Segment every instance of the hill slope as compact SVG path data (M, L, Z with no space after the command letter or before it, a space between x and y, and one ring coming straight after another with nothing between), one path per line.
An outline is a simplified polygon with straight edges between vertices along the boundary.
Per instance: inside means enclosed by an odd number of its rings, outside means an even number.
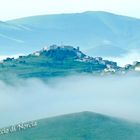
M83 113L78 113L66 115L41 120L37 120L38 124L36 127L17 132L0 136L0 140L51 140L126 140L124 139L131 140L136 140L140 139L140 125L132 123L122 120L94 113L88 112L81 112Z
M51 48L44 48L43 50L39 51L36 52L26 56L21 56L17 59L12 58L8 58L2 62L0 64L0 76L6 75L4 77L4 78L8 76L8 74L11 75L17 75L17 76L26 78L27 77L38 77L43 78L47 77L64 76L69 74L84 73L103 73L106 68L110 68L114 70L112 71L117 71L119 68L115 62L104 60L102 58L98 57L94 58L86 55L79 50L79 48L75 48L71 46L61 46L53 45L49 47Z
M117 15L105 12L86 12L82 13L72 14L48 15L30 17L9 21L4 24L9 24L16 27L21 30L16 30L12 29L9 31L4 30L3 34L5 35L0 37L1 42L0 47L0 51L3 50L3 53L7 53L9 48L11 53L28 53L39 49L43 46L53 44L61 44L59 43L70 44L76 46L78 45L82 47L82 50L85 50L90 53L90 55L100 56L107 55L119 56L119 55L123 54L132 49L139 49L140 40L139 42L140 34L140 20L138 19ZM7 43L4 39L4 36L8 36L10 38L14 38L13 43L10 43L7 39ZM0 31L4 29L0 26ZM20 41L20 44L16 41ZM109 53L103 53L107 51Z

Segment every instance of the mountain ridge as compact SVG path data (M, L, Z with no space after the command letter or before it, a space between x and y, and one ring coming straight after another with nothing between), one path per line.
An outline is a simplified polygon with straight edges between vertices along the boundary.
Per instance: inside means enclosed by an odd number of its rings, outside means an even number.
M105 12L86 12L82 13L74 14L76 13L68 14L47 15L30 17L5 22L11 25L10 30L8 30L0 26L0 33L11 38L17 39L22 41L24 43L19 43L12 41L12 42L4 40L2 37L0 37L1 45L0 51L6 53L8 52L13 54L18 53L23 53L27 54L40 49L47 44L49 45L53 44L71 44L74 46L81 46L81 49L93 56L101 56L105 55L104 50L108 52L108 48L103 46L109 46L112 48L108 54L114 56L115 50L113 53L112 50L115 49L116 51L116 57L127 53L133 49L140 50L139 48L140 40L139 42L140 34L140 21L139 19L122 16ZM20 29L21 30L13 30L12 25ZM100 48L99 50L93 49L95 48ZM116 50L114 46L116 46ZM102 50L103 47L103 52Z
M140 18L129 16L118 14L105 11L86 11L82 12L78 12L70 13L65 13L51 14L45 14L41 15L43 14L30 16L25 17L17 18L4 21L1 22L10 22L23 19L28 18L34 17L38 17L43 16L41 17L45 16L43 17L47 16L51 16L64 15L80 14L91 14L95 13L100 14L112 15L117 16L125 17L129 19L138 20L140 20Z

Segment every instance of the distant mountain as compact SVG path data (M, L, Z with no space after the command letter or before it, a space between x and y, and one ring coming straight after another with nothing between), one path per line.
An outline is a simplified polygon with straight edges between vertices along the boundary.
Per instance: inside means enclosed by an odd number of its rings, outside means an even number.
M126 53L132 49L139 51L140 41L139 42L140 34L140 20L135 18L126 17L105 12L83 12L85 13L67 14L49 15L29 17L0 23L0 50L1 54L6 54L11 53L9 54L22 53L30 53L41 48L43 46L53 44L70 44L74 46L81 46L82 50L83 50L91 55L98 56L118 56Z
M80 112L82 113L77 113L66 115L50 118L39 120L37 122L38 125L36 127L24 130L3 135L0 136L0 140L126 140L136 140L140 139L140 124L137 124L126 121L119 119L103 115L90 112Z
M9 75L14 75L25 78L30 77L37 77L42 78L59 76L63 76L71 74L90 73L95 74L99 74L107 72L112 73L114 73L120 70L120 67L118 67L116 62L108 61L109 60L104 60L100 57L96 57L94 58L86 55L82 52L79 49L79 47L75 48L71 46L62 46L52 45L52 46L45 48L40 51L35 52L26 56L21 56L17 59L12 58L8 58L0 62L0 76L4 77L4 78L8 76Z
M20 36L20 33L21 35L24 29L19 27L18 26L9 24L5 22L0 22L0 55L3 54L7 54L5 55L12 54L19 53L19 52L24 50L24 41L19 38L18 36ZM23 45L23 49L22 47Z

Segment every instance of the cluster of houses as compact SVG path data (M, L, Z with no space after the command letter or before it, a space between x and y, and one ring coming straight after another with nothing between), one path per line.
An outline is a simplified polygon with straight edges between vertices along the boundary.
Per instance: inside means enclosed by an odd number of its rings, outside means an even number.
M76 61L88 63L99 64L106 65L106 68L104 70L105 73L113 72L114 73L119 70L118 69L117 63L110 61L101 59L103 58L101 57L93 57L95 58L86 55L81 52L79 48L80 47L75 48L71 46L63 45L60 46L56 45L52 45L48 47L44 47L41 51L34 52L34 53L30 55L33 56L40 56L42 52L52 50L66 50L75 52L75 53L77 56L78 57L74 60ZM120 71L133 71L140 72L140 62L137 61L135 62L131 65L129 64L122 68L120 66ZM4 60L1 60L0 63L3 64L4 62L8 62L13 60L15 58L8 58ZM20 59L22 56L19 57L19 58Z
M130 71L140 72L140 62L136 61L134 61L132 65L130 64L125 65L125 70Z
M135 70L136 71L140 72L140 62L136 61L134 63L133 61L133 65L136 67L134 68Z
M61 49L59 50L64 50L75 51L79 52L79 48L80 47L75 48L71 46L65 45L57 46L59 45L52 45L50 46L45 47L40 51L35 52L31 55L37 56L40 56L40 52L52 50ZM78 53L77 55L81 55L82 54Z
M105 60L104 61L102 57L96 57L94 58L86 55L86 56L80 59L77 59L76 61L89 63L98 64L106 65L106 69L105 67L104 71L106 73L112 72L115 73L118 67L116 62L114 62Z
M105 67L104 72L116 72L117 63L114 62L110 63L112 61L103 60L102 57L95 57L95 58L85 55L84 56L82 52L81 54L79 47L75 48L71 46L63 45L60 46L56 45L52 45L48 47L45 47L41 50L44 51L54 50L56 49L65 50L76 51L78 57L77 58L75 61L83 62L92 63L97 64L95 63L106 65L106 69ZM138 72L140 71L140 62L136 62L138 61L135 62L131 65L129 64L124 67L125 70L132 70ZM33 55L38 56L40 56L40 51L36 51L38 52L33 53Z

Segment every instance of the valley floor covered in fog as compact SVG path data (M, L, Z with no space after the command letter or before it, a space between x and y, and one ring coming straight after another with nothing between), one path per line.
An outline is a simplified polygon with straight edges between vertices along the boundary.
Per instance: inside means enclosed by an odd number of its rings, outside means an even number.
M18 79L14 80L9 83L6 83L0 80L0 127L2 127L15 124L20 122L34 120L53 116L63 114L85 111L90 111L117 117L125 118L134 121L140 122L140 110L139 108L140 104L139 99L140 101L140 87L139 85L140 81L140 77L130 75L119 77L115 76L97 77L89 75L81 75L77 76L68 76L70 77L52 79L47 82L44 82L38 79L28 79L24 80L22 79Z

